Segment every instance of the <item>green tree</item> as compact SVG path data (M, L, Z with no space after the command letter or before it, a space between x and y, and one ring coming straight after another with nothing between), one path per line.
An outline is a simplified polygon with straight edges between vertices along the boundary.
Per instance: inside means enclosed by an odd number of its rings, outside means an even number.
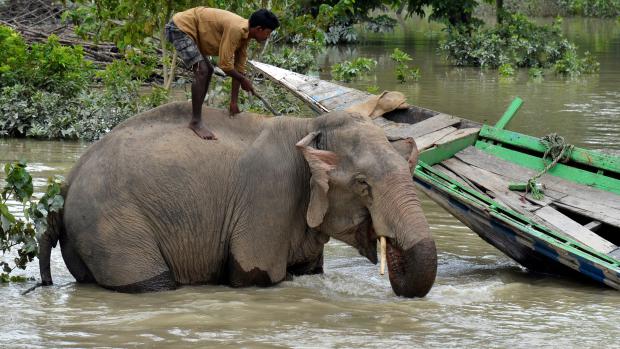
M462 25L478 24L481 22L473 17L473 12L478 5L479 1L475 0L395 0L390 2L393 8L401 9L406 7L408 15L417 15L421 17L428 15L430 20L441 21L446 22L453 26ZM487 3L496 3L497 23L502 24L504 13L504 0L482 0ZM430 9L430 16L425 12Z
M402 0L406 5L406 11L408 15L417 15L421 17L428 16L430 20L443 21L448 23L453 26L472 23L473 19L473 11L479 3L475 0ZM426 14L427 10L430 10L430 14Z
M161 50L164 82L164 87L169 88L175 75L174 68L176 64L176 51L171 55L165 35L165 25L175 12L198 6L221 5L217 1L177 0L79 0L75 3L82 5L64 15L78 25L78 33L99 40L112 41L123 50L132 47L142 48L154 46Z

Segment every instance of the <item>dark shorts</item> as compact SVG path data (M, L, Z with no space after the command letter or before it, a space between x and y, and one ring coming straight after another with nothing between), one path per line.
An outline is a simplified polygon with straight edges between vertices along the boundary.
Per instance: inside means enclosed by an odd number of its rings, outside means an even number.
M177 27L171 19L165 26L166 39L173 44L178 54L188 69L192 69L195 64L205 59L201 53L197 45L191 37Z

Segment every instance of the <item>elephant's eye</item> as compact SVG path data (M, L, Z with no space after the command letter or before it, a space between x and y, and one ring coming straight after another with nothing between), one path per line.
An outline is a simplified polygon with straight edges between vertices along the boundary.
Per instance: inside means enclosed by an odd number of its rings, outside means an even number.
M352 186L354 191L359 195L363 197L371 197L371 191L370 186L367 182L365 176L361 174L358 174L353 177L352 182Z

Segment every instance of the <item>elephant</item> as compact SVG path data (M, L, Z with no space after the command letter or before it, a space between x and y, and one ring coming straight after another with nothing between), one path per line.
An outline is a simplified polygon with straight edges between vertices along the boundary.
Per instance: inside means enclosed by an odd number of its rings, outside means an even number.
M400 143L399 148L411 150L412 154L401 154L390 144L383 131L370 118L351 112L333 112L313 118L263 116L244 112L231 118L226 111L203 106L203 113L219 139L206 141L196 137L186 125L186 116L192 112L190 103L176 101L139 114L125 121L87 149L69 173L62 189L65 205L61 212L49 214L47 231L40 238L40 270L43 285L51 285L50 251L59 242L65 264L78 283L95 283L110 290L132 293L172 290L182 285L219 284L235 287L275 285L292 276L323 273L323 247L332 237L353 247L373 263L377 263L377 242L382 236L387 242L387 263L390 283L395 294L404 297L425 297L435 281L437 266L436 246L414 188L409 161L415 162L417 151L410 140Z

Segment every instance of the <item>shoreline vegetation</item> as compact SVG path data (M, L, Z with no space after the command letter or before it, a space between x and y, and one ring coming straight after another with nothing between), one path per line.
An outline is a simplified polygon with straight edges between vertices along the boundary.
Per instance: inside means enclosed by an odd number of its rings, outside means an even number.
M0 137L97 140L119 123L135 114L167 102L172 88L185 85L192 77L181 65L171 47L162 41L163 26L171 15L180 9L163 0L155 1L145 9L138 0L121 0L124 6L113 6L103 1L75 1L71 2L41 1L35 6L24 0L0 0L0 92ZM316 58L328 45L355 44L358 39L357 30L388 32L395 26L397 16L421 16L446 25L439 46L447 61L456 66L470 66L497 69L498 76L512 76L518 68L528 68L530 77L539 79L554 73L570 77L597 72L598 64L590 54L579 57L576 46L563 36L559 17L552 25L536 25L522 13L611 17L620 15L620 0L541 0L513 1L369 0L297 1L291 7L286 1L275 0L267 2L281 19L282 26L264 47L252 45L250 57L301 73L317 70ZM259 76L252 75L263 95L273 102L278 112L290 114L306 111L306 107L291 97L274 98L287 95L280 88ZM347 82L371 72L376 63L360 56L357 60L340 62L331 67L332 79ZM399 63L394 75L401 83L414 83L424 72L415 67L415 62L404 52L393 52L392 59ZM207 102L215 106L224 106L231 87L230 79L214 79ZM247 16L256 6L243 1L211 1L199 4L227 9ZM240 102L242 110L269 114L258 100L242 94ZM476 17L482 14L497 14L497 23L485 23ZM196 1L185 1L183 8L198 5Z

